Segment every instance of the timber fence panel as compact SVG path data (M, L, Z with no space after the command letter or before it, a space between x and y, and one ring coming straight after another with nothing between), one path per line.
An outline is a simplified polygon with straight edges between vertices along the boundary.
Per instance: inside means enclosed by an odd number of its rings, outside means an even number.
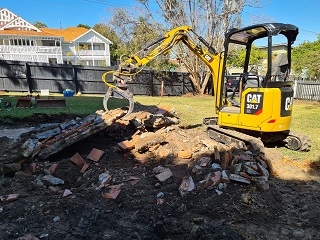
M9 91L16 91L20 92L29 91L28 82L26 76L26 67L25 63L21 62L9 61L0 61L0 90Z
M106 93L108 89L107 85L103 82L102 77L103 74L105 73L113 70L113 68L109 67L108 68L102 67L77 66L76 66L75 68L76 72L76 81L78 85L78 91L82 93L97 94L102 94ZM106 77L106 81L109 83L113 84L112 82L112 78L113 74L107 74Z
M320 101L320 82L316 81L295 81L294 88L294 98L306 100Z
M76 90L76 85L73 79L73 67L70 65L64 65L42 64L30 64L31 80L32 87L32 91L39 92L43 89L47 89L53 93L62 93L66 89L70 89L74 91Z
M39 92L44 89L48 89L52 93L62 93L66 89L72 89L75 93L79 92L87 94L105 94L108 89L107 85L103 82L101 78L104 73L113 70L113 67L100 67L78 66L63 64L32 63L13 61L0 61L0 90L16 92ZM161 96L161 86L163 80L164 86L164 96L179 96L193 91L193 86L189 78L187 73L173 72L161 72L156 73L151 70L145 70L134 76L132 81L128 81L128 88L134 95ZM106 74L106 81L114 85L112 80L113 74Z

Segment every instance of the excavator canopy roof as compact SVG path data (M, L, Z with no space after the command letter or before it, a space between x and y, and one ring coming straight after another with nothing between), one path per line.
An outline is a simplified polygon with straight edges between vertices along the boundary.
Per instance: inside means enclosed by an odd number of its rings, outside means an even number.
M272 36L276 35L281 34L285 35L292 44L296 39L297 34L298 36L298 27L295 26L290 24L276 23L262 23L264 24L259 24L239 29L234 29L236 28L229 30L226 34L226 42L230 42L238 44L246 45L250 44L255 40L257 39L266 37L270 35Z

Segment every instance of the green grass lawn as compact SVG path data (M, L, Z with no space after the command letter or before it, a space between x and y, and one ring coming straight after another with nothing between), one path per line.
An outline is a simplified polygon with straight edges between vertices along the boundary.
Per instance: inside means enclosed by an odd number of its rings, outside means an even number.
M0 112L0 124L10 124L15 119L23 119L36 113L40 113L52 115L55 114L70 114L79 116L83 116L91 114L98 110L103 109L103 95L84 95L65 98L67 106L66 108L16 108L14 107L19 96L6 94L7 95L0 95L2 99L2 108ZM291 130L308 135L312 142L311 152L297 152L291 151L285 148L278 148L282 153L292 159L302 161L307 159L311 161L320 161L320 140L319 136L320 132L319 122L320 116L320 102L298 101L294 101L292 124ZM180 119L182 125L187 126L195 126L205 130L205 129L202 125L203 118L215 116L214 107L214 99L210 96L188 97L157 97L135 96L134 101L144 105L167 106L169 105L174 107ZM10 108L10 111L4 108L4 101L10 101L13 107ZM54 97L62 97L62 95L58 95ZM114 107L111 105L110 109ZM110 102L113 104L118 104Z

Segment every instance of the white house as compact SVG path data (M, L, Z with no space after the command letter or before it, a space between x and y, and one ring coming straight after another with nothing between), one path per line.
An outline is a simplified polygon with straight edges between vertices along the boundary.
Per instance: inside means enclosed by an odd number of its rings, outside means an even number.
M79 28L53 29L47 28L37 28L25 20L3 7L0 11L0 60L22 61L31 62L58 63L59 64L68 63L76 65L101 66L110 66L110 46L112 42L94 30L93 29Z

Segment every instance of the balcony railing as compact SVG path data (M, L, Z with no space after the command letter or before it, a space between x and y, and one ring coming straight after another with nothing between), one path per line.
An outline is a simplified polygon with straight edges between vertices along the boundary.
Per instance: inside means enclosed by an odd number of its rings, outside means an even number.
M34 53L41 54L61 54L62 52L61 47L40 46L12 46L0 45L0 53L12 53L10 54L19 53L27 53L36 54Z
M63 55L68 56L72 55L81 56L106 56L106 54L105 50L80 50L76 52L71 51L67 52L69 51L63 51Z

